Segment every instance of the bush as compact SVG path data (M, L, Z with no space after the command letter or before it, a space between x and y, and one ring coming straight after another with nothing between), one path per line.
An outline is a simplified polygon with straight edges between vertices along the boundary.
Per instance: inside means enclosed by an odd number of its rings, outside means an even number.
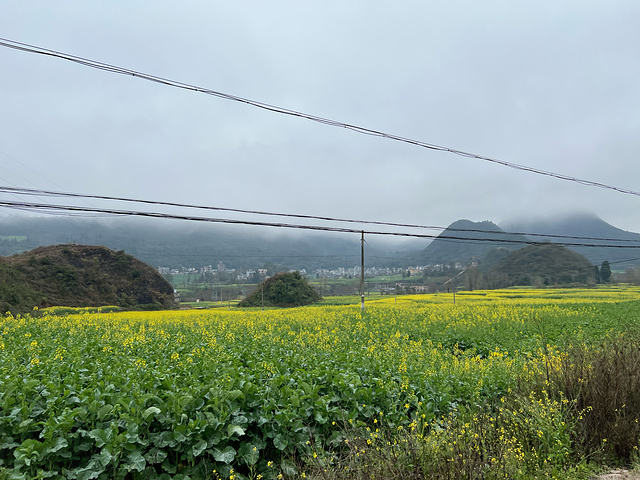
M322 299L321 295L316 292L300 274L299 272L289 272L278 274L260 283L252 294L237 305L243 307L261 307L259 306L291 307L307 305L314 303Z
M551 374L549 379L552 387L557 392L563 392L567 399L575 404L577 418L574 442L577 449L582 449L585 456L604 454L610 460L629 463L633 454L638 451L640 434L640 340L627 335L620 334L610 338L595 348L585 346L571 347L563 358L560 369Z

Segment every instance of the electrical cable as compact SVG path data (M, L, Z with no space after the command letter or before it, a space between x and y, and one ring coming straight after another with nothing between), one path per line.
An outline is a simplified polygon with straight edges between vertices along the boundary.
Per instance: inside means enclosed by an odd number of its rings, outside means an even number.
M478 229L463 229L435 226L377 221L348 219L335 217L298 214L280 213L209 206L130 198L45 190L39 190L16 187L0 186L0 193L4 193L28 195L53 196L94 199L146 204L207 210L259 215L318 220L336 222L366 224L397 227L459 232L466 232L487 234L538 237L580 240L590 240L620 242L640 242L639 240L600 237L578 236L520 232L495 232Z
M85 66L117 74L126 75L177 88L198 92L224 99L242 103L276 113L305 119L325 125L347 129L359 133L383 138L413 145L432 150L446 152L460 156L484 161L504 166L509 168L598 188L606 189L629 195L640 196L639 192L602 183L514 163L427 142L380 131L289 109L250 99L205 88L101 62L3 38L0 38L0 46L26 52L59 58Z
M540 242L517 239L497 239L458 237L446 235L434 235L403 232L393 232L375 231L340 227L294 224L278 222L271 222L231 219L182 215L143 211L107 209L91 207L45 204L0 200L0 206L11 208L27 208L44 211L58 211L103 213L113 215L184 220L201 222L235 224L240 225L269 226L279 228L299 229L308 230L374 235L439 239L446 239L485 242L522 244L533 245L548 244L548 242ZM570 246L623 248L638 249L640 245L593 244L569 242L559 242L555 244Z

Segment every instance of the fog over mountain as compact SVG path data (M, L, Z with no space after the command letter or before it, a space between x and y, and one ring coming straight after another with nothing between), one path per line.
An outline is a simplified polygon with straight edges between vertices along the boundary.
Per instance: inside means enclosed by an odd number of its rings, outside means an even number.
M333 268L360 265L360 233L349 233L293 231L263 227L204 225L173 221L118 219L107 220L31 217L27 219L1 219L0 224L0 255L6 256L47 245L70 244L103 245L115 250L122 250L155 267L199 267L223 262L228 268L256 268L268 263L281 265L293 269ZM490 221L475 222L468 220L458 220L443 231L421 230L418 234L435 233L436 239L372 235L365 235L365 262L367 266L389 266L406 267L410 265L481 261L490 253L492 261L504 255L494 252L498 247L503 253L521 248L531 241L544 241L592 244L596 247L568 245L571 249L583 255L597 266L606 260L620 268L640 263L640 249L627 247L640 246L640 234L621 230L594 215L578 214L550 219L519 220L499 226ZM588 238L579 239L516 235L511 232ZM626 248L616 248L596 245L619 245Z
M422 263L439 264L446 264L460 262L465 265L472 261L481 261L492 250L499 248L510 250L515 250L525 246L526 238L520 235L510 235L490 221L474 222L467 220L460 220L453 223L436 239L427 246L418 256Z
M69 244L103 245L115 250L122 250L155 267L164 266L173 268L212 265L222 262L229 268L255 268L268 262L295 269L333 268L360 265L360 234L347 233L274 231L265 227L243 227L220 225L195 225L182 222L148 221L120 219L106 221L86 220L81 222L62 218L30 218L28 222L13 220L0 220L0 255L5 256L46 245ZM402 239L395 242L391 239L372 236L366 239L366 265L384 266L397 263L406 266L414 244Z
M585 256L595 265L599 265L605 260L612 264L616 264L617 268L639 264L640 257L640 234L623 230L608 223L596 215L588 213L579 213L571 215L564 215L546 218L523 219L506 223L500 226L507 231L567 236L586 237L585 239L560 239L552 237L536 237L540 240L547 240L553 242L565 242L593 244L597 246L587 246L569 245L570 249ZM611 245L608 247L600 247L596 245Z

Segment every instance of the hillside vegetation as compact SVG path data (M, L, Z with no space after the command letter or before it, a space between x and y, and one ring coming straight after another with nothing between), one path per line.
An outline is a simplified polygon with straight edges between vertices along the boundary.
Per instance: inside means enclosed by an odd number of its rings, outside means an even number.
M548 243L531 245L511 253L491 268L489 274L498 284L497 286L529 285L553 285L586 284L594 281L594 268L587 258L575 252L557 244Z
M262 305L273 307L291 307L307 305L314 303L322 299L321 295L317 293L301 275L299 272L288 272L284 273L280 273L264 281L257 286L256 290L239 304L240 307L258 307Z
M112 305L128 308L168 308L173 306L173 288L150 266L121 251L116 252L102 246L59 245L37 248L31 251L9 257L0 257L0 308L2 312L23 313L37 307L61 306L82 307Z

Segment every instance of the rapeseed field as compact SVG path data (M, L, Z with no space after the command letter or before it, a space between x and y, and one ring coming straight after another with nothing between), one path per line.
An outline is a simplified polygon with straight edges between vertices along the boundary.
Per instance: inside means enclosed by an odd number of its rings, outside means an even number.
M451 478L534 478L538 475L568 475L585 461L575 447L575 422L589 411L578 411L577 400L550 385L562 369L571 348L595 349L609 338L636 332L640 310L640 288L611 287L598 289L515 289L458 293L456 300L444 294L384 298L369 302L362 313L359 305L305 307L285 310L247 311L221 309L150 312L106 312L58 315L37 311L26 317L0 317L0 478L109 479L113 478L238 479L336 477L337 472L361 472L385 456L420 458L421 467Z

